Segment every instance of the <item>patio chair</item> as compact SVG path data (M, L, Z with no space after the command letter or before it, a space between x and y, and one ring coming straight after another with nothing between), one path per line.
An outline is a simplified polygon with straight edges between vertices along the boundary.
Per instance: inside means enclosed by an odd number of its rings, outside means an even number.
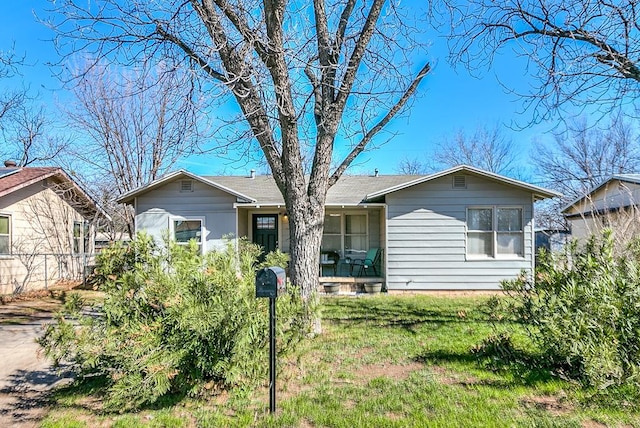
M324 276L322 271L324 267L328 267L332 268L334 277L337 275L337 269L340 257L339 253L335 251L321 251L320 270L320 276Z
M370 248L367 252L364 259L359 259L353 260L351 267L351 271L353 275L354 268L359 269L357 272L357 276L362 276L363 273L367 273L367 269L372 268L375 276L379 276L376 266L379 263L381 254L381 248Z

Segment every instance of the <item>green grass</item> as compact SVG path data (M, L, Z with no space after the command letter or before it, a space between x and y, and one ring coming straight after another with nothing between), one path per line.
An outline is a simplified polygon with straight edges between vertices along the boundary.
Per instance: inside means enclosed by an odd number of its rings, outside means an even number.
M323 299L323 334L305 342L299 354L279 362L277 414L269 415L268 389L236 391L206 400L165 400L167 404L135 413L120 415L102 413L98 399L92 396L94 389L76 387L59 391L54 398L56 403L45 420L45 427L79 426L148 427L375 427L459 427L463 426L496 427L530 426L543 427L619 426L640 426L640 414L636 408L614 403L589 404L588 393L569 383L556 379L543 370L524 365L506 367L496 372L487 369L471 352L472 348L494 331L482 307L487 298L459 298L424 296L381 296L358 298L335 297ZM536 354L523 333L515 336L516 345L526 353Z

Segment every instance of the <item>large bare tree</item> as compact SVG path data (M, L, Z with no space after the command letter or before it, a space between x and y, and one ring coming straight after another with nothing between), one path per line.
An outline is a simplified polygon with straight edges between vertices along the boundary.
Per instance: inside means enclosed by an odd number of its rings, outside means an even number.
M319 250L321 240L326 193L384 126L405 107L430 68L428 63L416 64L413 60L422 47L420 28L412 26L416 10L397 1L373 0L346 0L302 2L289 2L282 0L170 0L155 2L131 0L105 0L98 3L67 0L57 3L65 18L55 26L63 38L74 41L69 51L91 53L96 57L133 62L158 58L175 67L190 67L199 77L203 89L219 88L233 100L265 157L285 201L290 223L291 260L290 279L301 287L303 299L308 299L317 286ZM337 142L348 146L347 155L331 167ZM313 153L309 176L305 175L303 154Z
M463 3L444 0L450 11L452 62L466 64L472 71L489 64L508 46L526 58L529 70L536 79L528 96L535 113L534 120L543 120L567 107L592 110L599 108L604 115L614 107L627 104L638 107L640 74L640 18L637 0L509 0L497 2L492 0L471 0Z
M195 151L202 126L198 120L198 106L193 95L193 86L189 75L175 69L168 69L164 66L148 67L143 64L134 71L128 72L116 67L105 66L101 64L91 64L80 72L73 90L76 99L67 110L71 123L79 132L79 138L70 150L74 163L68 169L81 171L87 186L99 195L102 203L110 212L114 221L122 223L131 237L133 233L133 215L130 209L119 207L114 202L117 196L153 181L173 167L178 159Z

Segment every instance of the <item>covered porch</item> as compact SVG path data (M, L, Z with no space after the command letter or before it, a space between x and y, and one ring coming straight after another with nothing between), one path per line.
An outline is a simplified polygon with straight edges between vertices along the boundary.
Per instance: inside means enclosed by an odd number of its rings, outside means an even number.
M324 226L319 265L319 280L322 292L324 284L331 283L340 284L340 292L363 292L364 284L375 283L384 283L385 271L384 253L385 241L385 220L386 216L384 204L362 204L354 206L327 206L325 211Z
M376 204L328 205L325 210L324 225L318 269L320 284L329 283L341 283L341 291L348 292L361 291L364 283L384 282L386 268L384 259L386 206L381 203ZM268 251L279 249L286 253L290 251L288 217L284 205L264 206L237 206L238 236L247 236L249 240L262 246Z

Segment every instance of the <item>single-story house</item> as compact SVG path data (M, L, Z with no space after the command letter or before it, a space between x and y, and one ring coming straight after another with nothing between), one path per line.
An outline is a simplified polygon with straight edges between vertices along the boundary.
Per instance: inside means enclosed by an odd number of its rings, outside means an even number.
M14 162L6 161L4 167L0 168L0 295L48 287L60 279L78 278L82 274L86 253L93 253L93 238L95 221L98 217L109 218L88 195L62 169L55 167L18 167Z
M515 277L522 270L531 270L534 266L534 241L533 204L537 200L559 196L556 192L469 166L459 166L427 176L400 175L344 176L328 190L321 253L336 255L336 267L321 269L330 259L319 260L319 270L334 277L371 276L379 277L390 291L407 291L437 289L498 289L501 280ZM196 238L203 252L218 247L225 236L245 236L270 250L278 248L285 252L289 251L289 225L284 202L272 176L203 176L180 170L121 196L117 201L135 206L135 230L144 231L159 239L166 233L180 243ZM364 257L376 258L365 263Z
M598 233L604 228L610 228L615 232L627 237L637 235L640 231L640 214L638 210L640 202L640 174L617 174L610 177L589 191L582 197L577 198L562 209L562 213L570 224L572 237L576 239L581 240Z

